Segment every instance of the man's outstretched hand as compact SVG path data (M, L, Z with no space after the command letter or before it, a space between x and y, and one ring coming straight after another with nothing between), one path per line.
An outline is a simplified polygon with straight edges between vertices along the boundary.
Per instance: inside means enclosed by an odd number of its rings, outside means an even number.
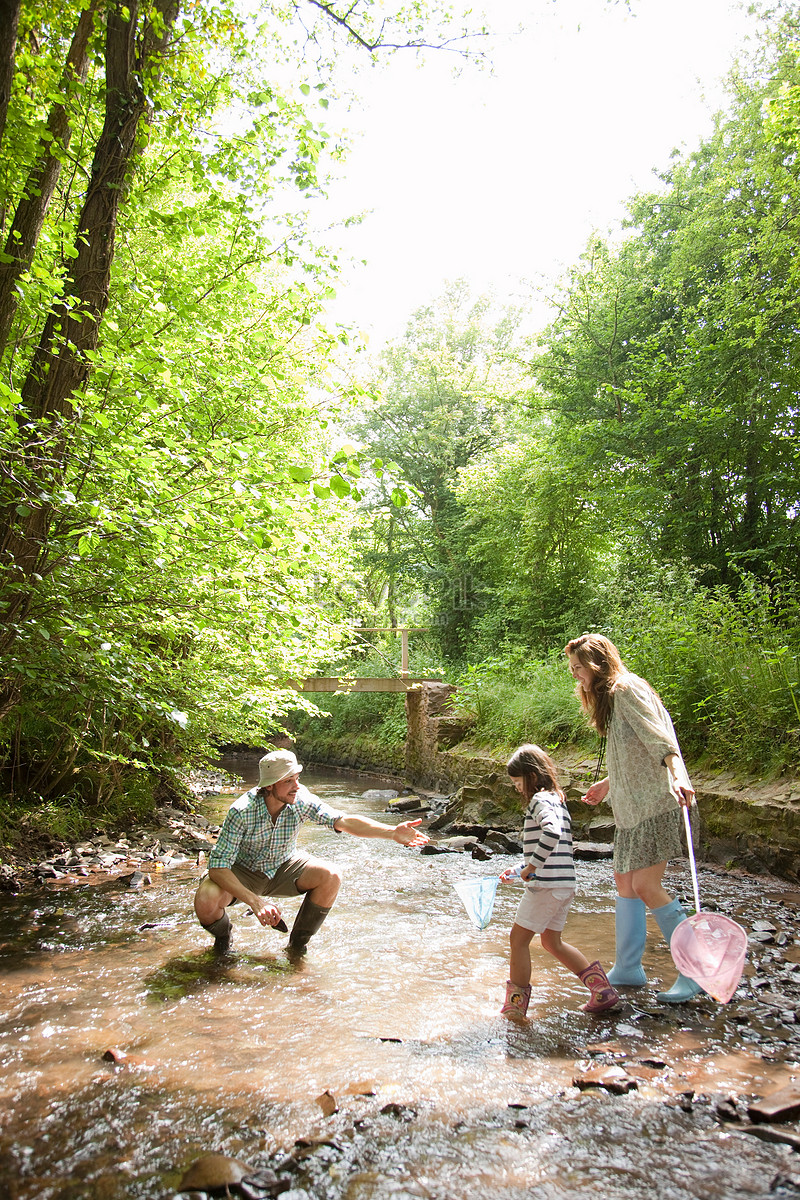
M429 842L429 837L417 828L421 823L421 818L407 821L396 826L392 838L400 844L411 847L421 846Z

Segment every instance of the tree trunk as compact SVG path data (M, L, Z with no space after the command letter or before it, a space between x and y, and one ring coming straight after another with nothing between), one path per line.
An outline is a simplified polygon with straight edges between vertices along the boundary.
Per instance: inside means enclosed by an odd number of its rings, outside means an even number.
M17 34L22 0L0 0L0 146L2 141L11 94L16 52Z
M99 0L92 0L88 8L82 12L68 53L60 89L66 100L52 107L47 124L47 137L41 140L38 155L30 171L6 241L5 253L11 261L0 263L0 355L6 346L18 299L16 285L20 277L30 266L62 165L60 155L69 145L72 133L67 98L75 81L85 82L88 73L90 37Z
M2 617L8 639L12 625L28 608L34 584L33 574L46 574L47 539L53 511L50 501L39 498L58 486L63 478L68 441L68 426L74 418L73 400L88 378L91 354L98 346L101 322L107 307L119 209L124 199L127 181L139 147L138 131L148 106L141 80L157 74L157 60L168 42L178 11L177 0L156 0L157 24L150 23L137 33L138 13L136 0L124 5L117 0L109 6L106 37L106 99L104 124L95 152L87 193L77 227L74 258L65 282L64 295L48 316L21 391L23 401L19 415L21 455L8 479L12 487L0 516L0 561L8 571L12 595Z

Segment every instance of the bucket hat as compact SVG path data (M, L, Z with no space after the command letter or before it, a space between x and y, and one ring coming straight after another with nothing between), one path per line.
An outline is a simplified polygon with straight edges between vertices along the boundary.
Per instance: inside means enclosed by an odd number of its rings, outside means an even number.
M290 776L300 773L303 768L292 751L280 749L268 753L259 760L259 788L266 788Z

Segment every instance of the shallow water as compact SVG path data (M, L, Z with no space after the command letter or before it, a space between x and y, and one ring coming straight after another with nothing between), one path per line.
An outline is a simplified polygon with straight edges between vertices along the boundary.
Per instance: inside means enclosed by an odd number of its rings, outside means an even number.
M307 825L301 844L343 866L345 881L336 905L299 967L284 955L286 936L264 929L236 905L231 955L215 958L208 936L191 918L191 900L201 869L187 866L153 874L153 887L134 892L113 879L52 883L37 893L0 899L0 1199L105 1200L169 1197L192 1160L213 1149L265 1166L307 1140L297 1186L333 1200L432 1195L440 1200L537 1194L557 1198L601 1192L607 1197L767 1197L776 1174L800 1174L789 1148L766 1144L714 1119L712 1096L765 1094L799 1076L800 1044L770 1043L769 1029L735 1023L736 1002L724 1008L709 999L666 1011L653 1004L654 989L630 993L621 1010L593 1018L579 1010L587 995L578 979L537 950L529 1024L518 1028L497 1017L507 971L507 938L519 894L517 885L500 887L490 927L480 932L471 925L451 884L465 875L497 874L515 860L498 856L483 864L460 855L423 856L386 842L357 839ZM579 863L579 891L566 932L569 940L607 964L613 959L613 895L609 863ZM778 882L704 872L700 887L738 920L790 912ZM621 1097L572 1088L575 1073L599 1061L625 1061L640 1090ZM333 805L386 820L381 808L360 799L369 779L307 775L306 782ZM676 972L655 931L644 962L653 983L669 983ZM326 1118L315 1099L329 1089L340 1110ZM102 1060L109 1046L129 1055L120 1066ZM232 797L224 796L206 814L220 821ZM686 873L677 870L672 882L689 895ZM298 901L281 903L290 924ZM699 1095L689 1113L682 1093Z

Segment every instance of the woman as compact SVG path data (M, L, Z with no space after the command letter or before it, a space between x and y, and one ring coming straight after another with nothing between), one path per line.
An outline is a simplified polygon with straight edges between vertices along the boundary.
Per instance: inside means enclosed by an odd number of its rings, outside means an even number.
M616 888L616 960L607 977L613 986L642 987L647 981L641 961L646 939L646 908L650 908L668 944L676 926L687 918L678 900L671 898L661 885L667 859L683 856L680 807L692 805L695 795L682 758L670 716L661 701L647 682L627 671L614 644L600 634L584 634L568 643L565 650L579 699L592 724L607 740L607 777L591 786L583 799L594 806L608 797L615 820L614 865ZM685 1002L702 990L694 981L680 974L674 985L656 998L671 1003Z

